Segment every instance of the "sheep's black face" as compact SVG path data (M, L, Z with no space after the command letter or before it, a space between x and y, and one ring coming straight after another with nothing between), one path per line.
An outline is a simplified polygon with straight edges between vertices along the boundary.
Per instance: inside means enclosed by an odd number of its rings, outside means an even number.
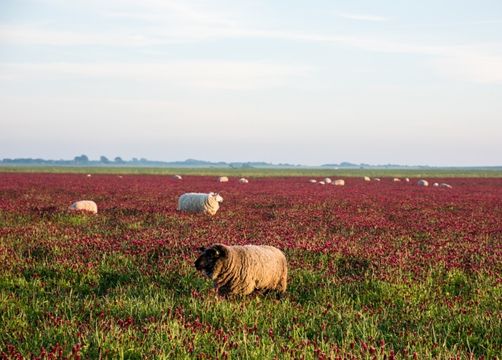
M213 274L216 265L223 255L222 251L217 248L211 247L204 250L203 252L195 262L195 267L198 271L202 271L205 275L211 278Z

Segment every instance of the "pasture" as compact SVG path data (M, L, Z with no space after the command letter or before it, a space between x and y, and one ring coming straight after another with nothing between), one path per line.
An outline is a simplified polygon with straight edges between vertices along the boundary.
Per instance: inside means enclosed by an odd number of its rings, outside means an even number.
M262 174L243 172L251 181L241 185L231 172L212 171L204 176L184 173L183 181L161 174L81 174L0 172L0 358L109 358L138 359L145 358L320 359L337 358L350 359L499 358L502 347L502 178L463 177L436 178L452 185L452 189L416 186L415 178L409 183L391 181L398 174L382 173L382 182L365 182L361 177L344 177L346 186L310 184L307 176L257 176ZM228 244L270 244L284 251L289 263L289 285L285 296L278 300L274 294L226 299L216 294L210 281L193 268L198 248L218 242ZM214 217L176 212L177 197L185 192L204 192L219 192L225 200ZM99 208L96 215L67 212L68 205L80 199L94 200ZM216 175L231 175L229 183L218 183ZM333 171L307 174L335 178Z

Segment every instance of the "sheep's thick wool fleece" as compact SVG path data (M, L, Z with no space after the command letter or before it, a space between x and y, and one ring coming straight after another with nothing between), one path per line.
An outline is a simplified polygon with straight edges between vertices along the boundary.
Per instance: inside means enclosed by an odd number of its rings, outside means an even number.
M178 206L177 210L189 212L199 212L208 214L213 215L217 212L219 208L219 204L215 196L205 193L188 193L181 195L178 201Z
M228 254L222 261L219 271L212 274L212 278L220 293L227 294L232 294L247 295L251 293L256 289L261 290L277 290L285 293L287 285L287 262L285 256L282 251L272 246L244 245L246 246L225 246L228 250Z
M86 211L95 214L97 213L97 206L95 202L94 201L86 200L83 200L75 202L67 208L71 211Z

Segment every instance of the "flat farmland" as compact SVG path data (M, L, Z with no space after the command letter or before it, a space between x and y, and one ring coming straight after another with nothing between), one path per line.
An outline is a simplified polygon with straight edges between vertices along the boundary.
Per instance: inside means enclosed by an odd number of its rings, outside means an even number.
M416 180L396 182L387 177L380 182L366 182L360 177L345 177L345 186L309 184L309 177L251 177L249 184L240 184L234 176L228 183L218 183L215 176L183 176L183 181L162 175L17 173L0 173L0 358L151 358L348 359L499 358L502 348L502 178L434 178L429 182L447 182L453 189L416 186ZM271 294L227 299L216 295L211 282L193 268L198 248L215 243L231 245L264 244L276 246L286 254L289 266L288 290L282 300ZM219 192L225 200L214 217L176 212L177 198L184 192ZM98 215L67 212L70 203L84 199L97 202Z

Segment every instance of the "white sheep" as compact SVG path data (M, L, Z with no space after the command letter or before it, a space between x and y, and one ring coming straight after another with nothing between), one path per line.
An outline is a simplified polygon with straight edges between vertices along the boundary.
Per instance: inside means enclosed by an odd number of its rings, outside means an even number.
M394 178L393 181L395 182L399 182L402 181L398 178Z
M228 177L224 176L220 176L218 180L220 183L227 182L229 181Z
M317 183L317 180L314 179L310 179L309 182L312 183Z
M372 180L379 182L382 180L379 178L375 178Z
M425 187L429 186L429 185L428 181L424 180L425 179L420 179L417 183L418 186L422 186Z
M69 206L68 210L73 211L77 211L88 212L93 214L97 214L98 208L97 210L97 205L94 201L86 200L81 200L75 202Z
M239 181L239 183L241 183L245 184L249 183L249 180L245 178L240 178Z
M333 184L333 185L338 186L343 186L345 185L345 181L342 179L338 179L334 181Z
M446 183L442 183L438 186L451 189L453 187L449 184Z
M175 175L174 174L173 179L178 180L182 180L182 176L180 175Z
M405 182L408 182L409 184L410 180L409 178L405 178Z
M327 185L328 184L332 183L332 180L331 179L327 177L327 178L324 179L324 181Z
M371 181L371 178L367 176L365 176L364 179L364 181L369 182Z
M439 183L435 182L435 184L434 182L432 186L435 187L439 187Z
M183 194L179 197L178 202L177 210L180 211L198 213L204 213L210 215L215 215L219 208L219 204L223 202L223 198L219 194L210 192L212 193L187 193Z
M323 181L319 181L320 186L321 185L325 185L325 182Z

